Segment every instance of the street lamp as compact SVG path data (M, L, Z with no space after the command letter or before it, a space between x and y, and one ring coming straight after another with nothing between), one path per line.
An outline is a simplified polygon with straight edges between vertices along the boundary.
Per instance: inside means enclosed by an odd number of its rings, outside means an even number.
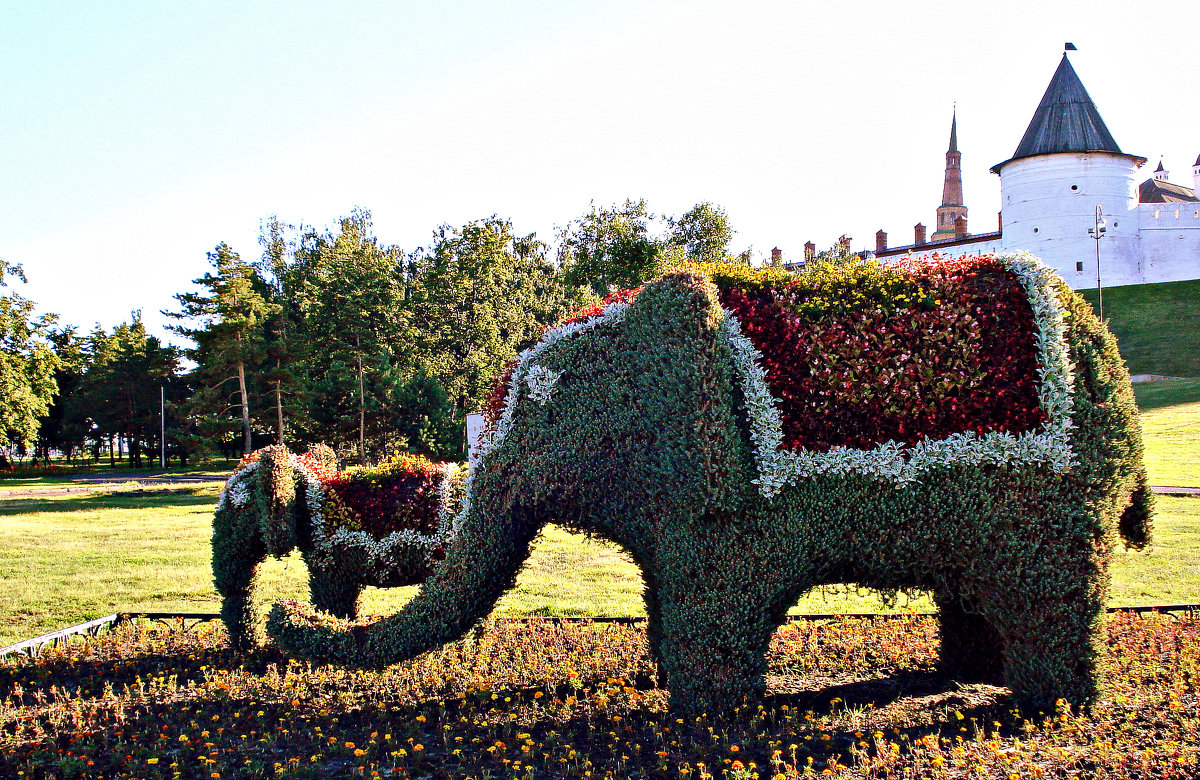
M1106 221L1103 216L1101 206L1097 205L1095 211L1095 227L1088 229L1088 233L1095 241L1096 266L1097 270L1098 314L1102 323L1104 321L1101 277L1099 243L1106 233Z

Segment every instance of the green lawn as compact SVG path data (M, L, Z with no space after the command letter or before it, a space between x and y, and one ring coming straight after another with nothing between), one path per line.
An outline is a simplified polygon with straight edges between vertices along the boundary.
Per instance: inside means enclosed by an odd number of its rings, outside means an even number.
M0 544L5 564L0 571L0 646L116 611L217 611L217 597L210 582L210 526L217 485L169 490L4 498L0 503ZM499 612L510 615L643 615L637 567L618 549L550 526L539 539L515 589L500 601ZM1200 602L1200 498L1159 498L1155 548L1148 553L1120 555L1114 570L1113 605ZM1200 401L1153 408L1144 413L1148 468L1155 484L1200 485ZM870 591L831 589L812 592L799 601L794 611L814 613L931 609L925 598L885 605ZM263 601L306 596L305 568L297 555L263 565ZM410 598L415 587L389 590L369 589L363 595L362 610L375 614L392 612Z
M1106 288L1103 292L1104 315L1133 374L1154 374L1182 377L1200 377L1200 291L1200 280ZM1096 289L1078 291L1095 307L1097 302Z
M1143 437L1146 451L1146 459L1151 485L1200 487L1200 380L1172 380L1168 381L1136 384L1135 390L1142 408Z

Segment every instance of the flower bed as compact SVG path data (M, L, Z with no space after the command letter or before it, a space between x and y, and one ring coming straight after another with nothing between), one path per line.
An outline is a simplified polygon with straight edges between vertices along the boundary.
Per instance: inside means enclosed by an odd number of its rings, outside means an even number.
M1200 620L1121 616L1111 620L1106 637L1114 660L1106 678L1114 696L1084 715L1065 709L1016 713L1001 687L951 684L935 675L936 631L930 618L790 624L778 630L770 648L771 692L762 706L735 722L677 719L665 712L665 693L654 686L643 631L635 627L493 622L476 638L377 673L298 663L265 649L246 656L231 652L215 623L188 633L171 633L142 624L35 658L0 661L0 776L17 778L466 777L722 778L779 777L883 778L1136 777L1192 778L1200 771L1195 678L1200 671Z

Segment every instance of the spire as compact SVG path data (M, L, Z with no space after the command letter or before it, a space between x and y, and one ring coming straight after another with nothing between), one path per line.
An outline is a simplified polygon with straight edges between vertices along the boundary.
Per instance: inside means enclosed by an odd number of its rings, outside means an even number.
M946 153L946 162L942 203L937 210L937 228L932 237L932 241L947 240L956 237L956 220L965 219L967 210L963 202L961 171L961 154L958 150L957 137L956 106L953 111L949 147Z
M1008 161L1040 155L1068 152L1105 152L1123 154L1104 122L1065 53L1062 58L1020 143L1010 159L993 167L992 171L997 173Z

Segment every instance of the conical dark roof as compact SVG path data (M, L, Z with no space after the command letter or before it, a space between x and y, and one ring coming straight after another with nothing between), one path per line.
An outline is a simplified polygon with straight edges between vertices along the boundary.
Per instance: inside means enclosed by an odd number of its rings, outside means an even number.
M948 152L957 152L958 150L957 144L956 121L956 108L952 116L952 124Z
M1068 152L1105 152L1123 154L1104 122L1066 55L1064 54L1019 145L1010 159L992 168L996 172L1009 161L1040 155Z

